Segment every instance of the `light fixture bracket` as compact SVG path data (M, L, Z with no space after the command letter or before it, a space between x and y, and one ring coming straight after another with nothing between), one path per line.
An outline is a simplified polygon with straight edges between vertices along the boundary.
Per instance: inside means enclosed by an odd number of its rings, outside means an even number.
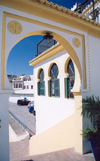
M54 37L48 33L45 33L47 34L43 36L43 39L52 39Z

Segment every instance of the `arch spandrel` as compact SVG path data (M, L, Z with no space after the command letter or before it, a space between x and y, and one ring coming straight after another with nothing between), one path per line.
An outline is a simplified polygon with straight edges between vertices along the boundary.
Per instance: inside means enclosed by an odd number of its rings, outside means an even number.
M77 70L79 74L79 76L82 82L82 63L79 59L78 55L83 54L81 53L79 54L75 52L75 48L73 46L73 38L77 35L78 37L79 35L81 39L82 37L82 35L80 34L78 34L74 32L63 29L58 30L54 30L56 29L55 27L50 25L50 29L49 27L49 23L45 28L45 23L43 27L43 23L42 25L40 21L40 24L38 26L39 28L37 29L41 28L45 30L36 30L36 28L32 29L36 31L31 32L27 32L26 34L23 35L21 32L21 35L18 36L19 38L20 39L16 39L16 43L14 45L12 41L8 42L13 44L11 45L10 43L10 48L17 44L20 41L24 38L29 36L36 35L43 35L48 31L53 35L54 39L58 41L65 49L69 54L75 64L76 64ZM9 53L7 53L4 51L3 50L2 55L4 62L2 64L2 80L1 85L2 83L2 89L8 89L8 85L6 85L6 81L4 84L4 76L6 79L6 73L4 69L6 68L6 62L8 61L4 59L8 57L5 55L9 55ZM85 87L86 83L86 77L84 80L84 88L87 88ZM84 72L86 76L86 73L84 69L83 74ZM22 25L23 26L23 30L24 30L24 26ZM34 26L37 24L33 24ZM7 30L6 28L6 32L8 32ZM82 48L82 44L81 47L79 48ZM71 37L71 38L69 37L70 35ZM63 37L62 35L63 33ZM14 34L13 36L15 36ZM69 40L70 38L70 42ZM60 31L61 30L63 31ZM6 49L6 46L5 47ZM3 56L4 55L6 56Z

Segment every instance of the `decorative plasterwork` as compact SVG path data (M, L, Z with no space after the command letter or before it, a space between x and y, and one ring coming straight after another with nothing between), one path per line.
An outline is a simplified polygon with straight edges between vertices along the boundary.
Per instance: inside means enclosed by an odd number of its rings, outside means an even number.
M74 38L73 39L73 43L75 47L79 48L81 44L80 40L78 40L80 39L76 37Z
M8 25L8 27L9 31L13 34L20 34L22 31L22 26L18 21L12 20L14 21L10 21Z

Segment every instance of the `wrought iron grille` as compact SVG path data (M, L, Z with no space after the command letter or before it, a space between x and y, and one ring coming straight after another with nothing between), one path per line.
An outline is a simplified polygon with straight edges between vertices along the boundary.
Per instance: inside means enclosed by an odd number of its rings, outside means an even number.
M82 12L86 7L89 3L90 4L91 1L94 1L92 0L86 0L82 3L77 3L77 7L75 11L79 12L77 13L82 13Z
M95 20L95 16L94 5L95 4L94 0L86 0L82 3L78 3L77 6L78 7L74 10L79 13L80 13L84 12L83 11L86 7L86 6L92 2L93 6L93 18L91 19Z
M36 57L51 47L57 43L58 42L53 39L50 39L50 44L49 42L48 44L46 39L42 39L37 45L37 54L35 55Z
M69 74L69 78L67 78L65 79L66 87L66 98L74 98L74 96L72 92L71 91L72 87L73 88L75 80L75 72L73 63L71 59L70 58L67 69L67 73Z

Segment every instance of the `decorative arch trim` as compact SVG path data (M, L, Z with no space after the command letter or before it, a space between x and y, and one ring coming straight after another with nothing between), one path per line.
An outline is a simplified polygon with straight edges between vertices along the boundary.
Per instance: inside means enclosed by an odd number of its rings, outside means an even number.
M60 69L60 65L57 60L53 60L50 64L48 70L48 78L51 79L50 72L51 68L54 63L57 65L58 69L58 77L57 75L58 79L60 76L60 72L61 74Z
M64 68L63 66L64 72L64 76L66 76L67 71L67 67L68 63L71 58L69 54L67 54L66 59L64 62Z
M35 21L37 20L32 20L28 18L20 17L22 16L15 15L5 12L3 12L3 17L2 34L2 48L1 65L1 87L3 91L5 88L5 41L6 25L6 17L11 17L17 19L23 20L24 21L33 23L48 27L54 29L75 35L76 37L76 35L82 38L82 45L83 53L82 51L83 57L83 67L84 67L83 69L84 89L88 88L86 86L87 82L86 84L86 68L85 51L85 42L84 35L70 31L59 27L53 26L49 24L44 24L46 23ZM55 34L57 33L52 33L52 36L53 34L55 40L60 41L58 42L64 46L62 48L65 48L73 59L73 63L74 61L76 65L80 74L79 74L82 81L82 72L80 63L78 58L77 55L72 47L68 42L68 41L64 39L64 38L59 35ZM35 31L37 32L32 32L25 35L16 42L17 43L24 38L29 36L36 35L43 35L46 33L43 33L48 31ZM49 57L46 54L45 58ZM43 60L43 56L42 59L40 60ZM40 59L39 56L38 58ZM64 49L60 49L62 50Z
M44 72L44 81L45 79L45 69L42 67L41 66L38 70L37 75L37 79L39 82L39 75L42 68Z

